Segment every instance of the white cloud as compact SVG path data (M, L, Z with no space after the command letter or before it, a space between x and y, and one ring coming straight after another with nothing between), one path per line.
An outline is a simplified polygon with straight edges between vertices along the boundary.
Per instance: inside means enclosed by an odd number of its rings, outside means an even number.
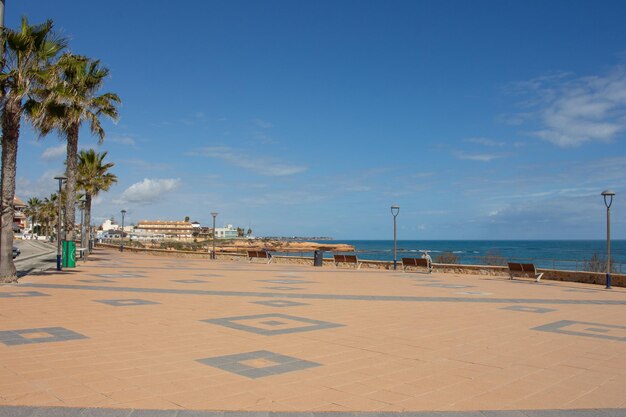
M123 145L131 146L135 146L136 144L135 139L129 136L112 136L106 138L107 141Z
M212 158L220 159L242 168L248 169L261 175L270 176L285 176L297 174L306 171L309 167L298 165L286 164L274 158L248 155L242 152L237 151L229 147L205 147L196 151L201 155Z
M493 147L501 147L505 145L505 142L499 141L494 140L492 139L480 137L476 137L472 138L468 138L463 141L468 142L486 146Z
M253 122L255 124L259 127L264 129L268 129L273 127L274 125L270 122L259 119L254 119Z
M50 147L45 149L41 156L41 159L44 160L49 161L57 159L66 155L66 148L67 150L66 144L61 144L59 145L54 147Z
M456 158L462 160L468 160L484 162L489 162L495 159L502 158L508 156L505 154L481 153L469 153L462 151L460 151L455 153Z
M129 203L146 204L154 202L160 199L163 194L175 190L180 184L180 179L149 179L147 178L142 181L133 184L122 193L121 198L116 202L121 203Z
M557 77L540 77L524 83L517 83L516 87L523 90L530 99L526 101L527 107L535 110L534 115L540 124L539 128L531 132L535 136L551 142L561 147L575 147L587 142L610 142L626 130L626 67L618 66L608 73L603 75L573 78L568 74L561 74Z

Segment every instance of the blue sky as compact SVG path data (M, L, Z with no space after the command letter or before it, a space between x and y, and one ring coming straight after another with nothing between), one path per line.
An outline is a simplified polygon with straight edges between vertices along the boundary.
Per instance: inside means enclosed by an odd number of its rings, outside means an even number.
M599 192L609 187L617 193L612 209L614 238L626 238L626 42L626 2L525 1L307 1L108 1L106 5L66 0L7 1L6 7L6 25L14 28L23 14L33 22L53 19L59 32L70 39L71 51L100 59L112 71L104 90L118 93L123 100L119 124L106 123L107 136L99 151L107 150L120 182L97 200L94 209L95 220L116 216L123 207L130 223L145 219L181 220L186 216L209 225L211 211L219 211L218 222L253 228L257 235L326 235L341 239L391 239L390 204L399 204L398 235L400 239L539 239L604 238L606 212ZM55 135L40 139L26 127L20 139L17 194L23 198L48 195L55 190L54 176L63 169L64 145ZM81 132L81 147L97 147L86 126Z

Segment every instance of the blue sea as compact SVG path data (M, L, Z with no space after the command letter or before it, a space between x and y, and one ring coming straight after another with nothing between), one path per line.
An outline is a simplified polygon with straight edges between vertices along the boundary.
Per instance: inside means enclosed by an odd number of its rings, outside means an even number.
M443 252L452 252L462 264L486 264L487 259L498 257L505 261L534 263L539 267L555 269L574 270L583 270L586 262L596 253L604 260L606 259L606 240L426 240L420 241L398 240L397 245L397 258L421 256L421 251L428 250L434 261ZM319 241L319 243L344 243L354 246L360 259L393 261L393 240L335 240L333 241ZM626 271L626 240L611 240L611 254L614 272ZM312 254L302 254L308 256Z

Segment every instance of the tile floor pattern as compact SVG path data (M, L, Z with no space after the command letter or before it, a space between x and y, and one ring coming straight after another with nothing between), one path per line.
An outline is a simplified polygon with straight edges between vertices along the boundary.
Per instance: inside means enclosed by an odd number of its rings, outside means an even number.
M0 331L0 343L10 346L56 342L60 342L74 340L85 339L88 337L62 327L47 327L45 328L37 328L8 330Z
M385 412L293 412L213 411L181 410L126 409L87 408L29 407L0 406L0 417L626 417L626 410L618 409L584 409L561 411L563 410L524 410L520 411L494 410L467 412L401 412L392 414Z
M0 292L0 298L12 298L31 297L48 296L48 294L43 293L36 291L13 291L11 292Z
M259 264L170 258L97 249L97 261L82 263L70 273L47 272L22 278L19 285L0 286L0 294L40 292L48 296L0 296L0 329L8 340L29 342L10 345L0 342L0 415L164 416L218 416L235 414L200 410L252 411L250 417L281 416L274 410L314 417L320 412L349 417L368 411L367 417L405 411L405 416L623 416L625 408L626 362L626 290L562 282L509 281L507 277L468 276L457 274L424 274L284 264ZM197 361L201 359L230 357L258 351L275 353L272 357L239 357L235 369L268 374L254 378ZM282 280L296 278L315 283L289 292L259 287L257 280ZM159 305L114 309L93 300L148 300ZM320 365L277 373L267 369L282 365L282 356ZM111 283L82 282L104 271L113 275L139 275L143 279L126 279ZM173 280L189 280L212 275L221 276L205 286L184 285ZM459 286L490 295L457 294ZM78 335L74 340L66 333L54 333L61 327Z
M340 324L328 322L307 318L275 313L265 314L211 319L203 320L204 322L224 326L232 329L255 333L267 336L271 336L320 330L344 326ZM274 318L280 320L264 320L269 318Z
M308 305L310 304L286 300L269 300L265 301L251 301L251 303L267 306L272 307L280 307L278 308L288 307L301 306Z
M200 359L197 360L198 362L253 379L265 377L312 368L320 365L319 363L311 362L265 350L256 351L215 357Z
M109 299L105 300L94 300L94 301L116 307L131 306L149 305L160 304L160 303L148 300L138 299Z

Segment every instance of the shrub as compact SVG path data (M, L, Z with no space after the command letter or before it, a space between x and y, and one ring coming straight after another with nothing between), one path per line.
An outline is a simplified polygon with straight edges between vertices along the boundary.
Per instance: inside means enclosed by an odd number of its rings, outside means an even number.
M583 266L583 270L593 272L607 272L607 262L606 258L602 256L595 252L590 259L584 262ZM611 262L611 271L615 271L615 265L613 259Z
M451 252L445 252L440 254L436 257L434 261L435 263L450 264L455 264L459 263L459 261L458 256Z

